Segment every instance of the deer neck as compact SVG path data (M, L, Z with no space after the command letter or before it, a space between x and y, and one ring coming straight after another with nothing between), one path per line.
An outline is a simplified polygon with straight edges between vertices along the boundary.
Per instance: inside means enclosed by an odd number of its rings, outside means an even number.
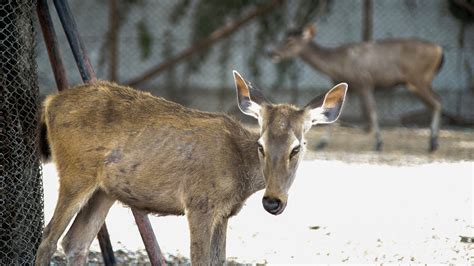
M252 130L248 129L250 130L246 130L246 134L241 138L238 144L242 158L242 164L240 176L241 180L239 181L244 183L245 191L241 194L246 198L256 192L265 188L265 181L261 167L260 162L257 151L258 149L257 141L260 135L257 131Z
M326 48L321 46L314 42L309 42L303 49L300 54L300 58L307 63L319 71L325 74L330 77L334 77L338 68L335 64L337 61L335 50L331 48Z

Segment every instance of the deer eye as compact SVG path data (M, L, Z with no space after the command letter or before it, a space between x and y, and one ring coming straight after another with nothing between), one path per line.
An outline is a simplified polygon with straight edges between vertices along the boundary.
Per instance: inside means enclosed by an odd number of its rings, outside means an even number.
M264 149L262 145L259 143L257 143L258 147L259 154L260 153L263 157L265 154L264 153Z
M291 159L300 152L301 146L299 145L295 147L294 147L291 152L290 155L290 159Z

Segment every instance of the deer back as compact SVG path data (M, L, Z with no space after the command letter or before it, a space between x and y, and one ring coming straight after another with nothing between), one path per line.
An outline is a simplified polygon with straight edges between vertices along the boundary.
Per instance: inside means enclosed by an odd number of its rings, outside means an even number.
M208 194L208 197L224 198L223 194L246 194L238 189L249 187L241 177L241 169L250 168L242 157L241 147L253 146L256 151L256 138L251 142L252 134L235 121L223 114L210 113L194 110L149 94L105 82L98 82L93 84L85 85L51 96L46 100L45 107L49 139L53 157L61 176L78 176L73 180L62 180L62 182L97 182L101 188L125 203L164 214L182 214L187 201L192 200L192 195ZM204 200L198 200L198 204L203 204ZM65 171L74 173L61 174Z

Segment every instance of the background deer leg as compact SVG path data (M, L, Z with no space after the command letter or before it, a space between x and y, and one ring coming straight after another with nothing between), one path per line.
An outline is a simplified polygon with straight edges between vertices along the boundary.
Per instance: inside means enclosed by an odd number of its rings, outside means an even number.
M324 132L319 141L316 145L316 149L321 150L319 149L324 149L328 144L332 131L332 129L333 125L325 125L324 128Z
M438 137L441 120L442 106L439 96L432 90L430 86L416 86L412 84L408 84L409 90L413 92L427 107L431 109L432 113L432 119L430 128L431 132L429 151L431 152L436 151L439 145L438 142Z
M376 107L375 98L373 92L373 88L368 88L366 89L362 89L361 92L362 107L366 110L364 113L368 114L369 120L369 124L370 132L375 135L376 142L374 148L377 152L382 150L383 143L381 137L380 128L378 122L378 117L376 111Z
M214 226L211 243L211 265L224 265L226 258L226 238L228 218L224 218Z
M191 249L191 261L192 265L205 266L210 265L210 258L211 232L213 220L214 218L212 214L207 211L201 210L190 210L187 214L190 232Z
M68 264L77 265L85 265L89 249L92 242L103 224L109 210L115 201L115 200L106 195L102 190L97 190L85 206L81 210L76 217L71 227L63 239L62 244L64 251L66 255Z
M360 104L362 120L366 123L364 126L364 131L368 133L372 131L372 126L370 121L371 121L370 115L367 106L367 101L363 93L359 93Z
M35 265L49 265L52 256L56 250L58 240L74 216L88 200L95 190L95 187L75 187L74 192L63 188L60 188L58 199L53 216L51 220L44 230L42 240L36 254Z

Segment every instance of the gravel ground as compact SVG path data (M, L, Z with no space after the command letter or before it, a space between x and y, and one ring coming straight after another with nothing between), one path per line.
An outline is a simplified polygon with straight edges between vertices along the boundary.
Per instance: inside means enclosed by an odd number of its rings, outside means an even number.
M375 142L373 135L365 133L362 129L358 128L343 127L335 125L332 129L331 136L327 146L320 151L316 147L318 142L324 134L326 129L322 126L311 130L307 136L309 147L306 159L340 160L346 162L368 162L376 164L380 163L398 165L405 165L435 162L443 162L474 161L474 128L452 129L441 129L439 137L439 148L436 152L428 153L428 145L430 132L429 129L405 128L386 128L382 129L381 133L384 144L383 151L379 152L372 151Z

